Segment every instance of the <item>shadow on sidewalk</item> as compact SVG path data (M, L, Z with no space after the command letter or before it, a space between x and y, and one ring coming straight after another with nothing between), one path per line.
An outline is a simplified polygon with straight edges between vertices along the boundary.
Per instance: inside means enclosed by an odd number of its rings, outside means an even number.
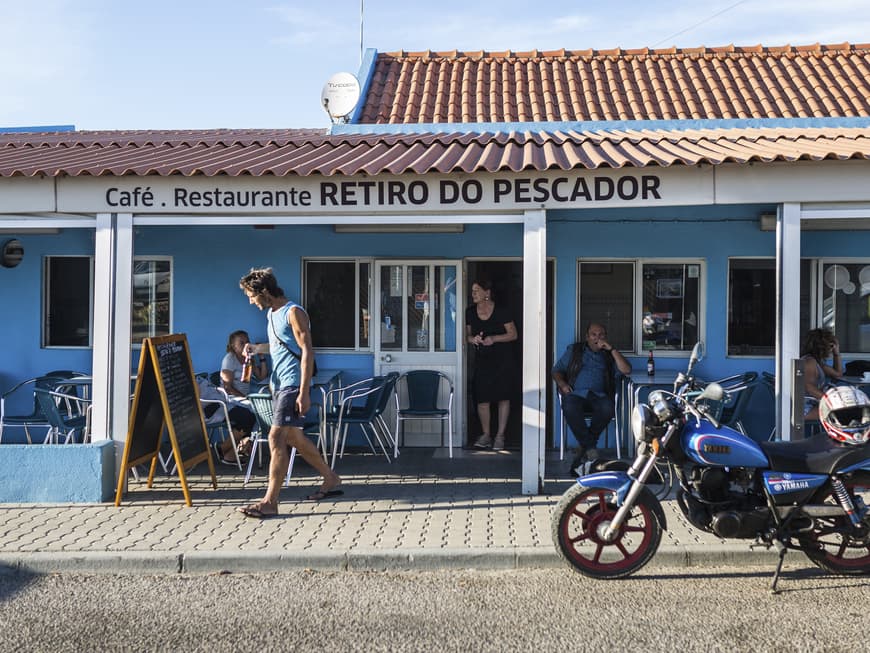
M543 495L522 495L521 455L519 451L498 452L454 449L454 458L448 458L446 449L428 448L401 449L399 457L389 463L383 455L377 456L368 451L350 451L336 461L336 470L342 477L345 494L329 502L390 500L410 504L435 504L446 502L445 509L455 509L457 501L478 507L482 501L524 498L529 501L537 499L549 503L571 484L566 465L556 457L546 463L547 476ZM268 459L264 458L262 469L256 463L248 486L243 485L244 473L228 465L216 464L218 490L213 490L207 464L201 464L186 473L188 487L194 504L211 503L244 503L261 496L265 489L268 470ZM123 503L183 501L183 495L177 475L156 474L153 489L147 490L144 479L138 483L131 478ZM282 498L305 497L318 488L321 479L314 469L297 456L289 486L282 489Z

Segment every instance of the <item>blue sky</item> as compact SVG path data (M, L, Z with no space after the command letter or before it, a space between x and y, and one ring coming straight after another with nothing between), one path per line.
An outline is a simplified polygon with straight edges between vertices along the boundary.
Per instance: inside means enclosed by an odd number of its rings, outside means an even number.
M331 74L342 71L358 73L360 54L360 0L305 1L217 0L42 0L35 2L0 0L0 127L72 124L78 129L154 129L328 127L330 121L319 105L321 89ZM399 50L506 50L716 46L870 42L870 0L683 0L537 1L441 0L434 2L364 0L363 45L383 52Z

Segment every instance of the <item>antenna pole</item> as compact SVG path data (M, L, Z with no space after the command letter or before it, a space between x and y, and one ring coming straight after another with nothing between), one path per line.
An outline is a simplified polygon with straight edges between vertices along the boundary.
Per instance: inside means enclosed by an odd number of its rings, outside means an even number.
M363 37L364 15L364 0L360 0L360 66L362 65L363 59Z

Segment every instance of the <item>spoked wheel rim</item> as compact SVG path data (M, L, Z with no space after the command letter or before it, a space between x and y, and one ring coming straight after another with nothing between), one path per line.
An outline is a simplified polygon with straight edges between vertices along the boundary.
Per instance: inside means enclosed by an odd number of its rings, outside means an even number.
M644 563L649 554L649 549L655 536L657 525L656 518L644 502L637 503L610 543L604 539L604 533L616 515L617 507L613 501L613 492L605 489L589 488L577 495L563 515L560 525L560 537L563 552L575 566L596 575L609 576L622 575L633 570Z
M814 561L824 568L834 571L861 573L870 572L870 524L866 518L858 533L851 529L851 522L848 516L816 518L816 528L810 533L801 538L802 550ZM827 505L837 504L832 494L823 501ZM856 488L849 486L850 495L854 496Z

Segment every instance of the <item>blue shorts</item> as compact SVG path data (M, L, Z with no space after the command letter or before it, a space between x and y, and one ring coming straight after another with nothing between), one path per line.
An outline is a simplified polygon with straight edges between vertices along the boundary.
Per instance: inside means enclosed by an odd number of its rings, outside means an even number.
M299 394L299 386L290 386L278 390L273 397L273 416L272 425L278 427L294 427L301 428L305 425L304 415L298 415L296 408L296 404Z

